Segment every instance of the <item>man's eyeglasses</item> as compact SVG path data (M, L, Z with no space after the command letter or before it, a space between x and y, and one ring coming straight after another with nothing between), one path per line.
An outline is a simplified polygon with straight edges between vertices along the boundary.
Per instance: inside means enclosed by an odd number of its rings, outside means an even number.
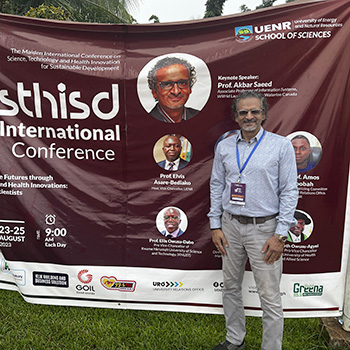
M168 91L174 88L175 83L180 89L184 89L189 87L189 80L181 79L183 80L174 81L170 81L158 82L158 83L162 90Z
M171 218L175 220L179 219L178 218L178 216L164 216L164 220L167 220Z
M238 115L241 117L246 117L250 111L251 115L255 116L259 116L262 112L264 110L260 109L252 109L250 110L241 110L237 111Z

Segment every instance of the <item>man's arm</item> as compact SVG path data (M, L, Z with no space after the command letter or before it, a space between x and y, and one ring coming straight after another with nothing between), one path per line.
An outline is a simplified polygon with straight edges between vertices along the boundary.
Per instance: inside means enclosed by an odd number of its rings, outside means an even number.
M212 171L210 181L210 198L211 206L208 215L210 222L210 228L212 229L221 228L221 218L223 210L222 205L222 200L223 194L225 187L225 171L224 166L221 159L220 152L220 144L219 144L216 151L213 163Z
M221 160L220 153L220 145L219 145L216 152L214 159L211 177L210 182L210 193L211 207L208 216L210 220L210 227L212 231L212 240L214 244L219 251L222 255L226 255L225 247L228 247L227 241L221 228L221 218L223 210L222 205L222 199L225 186L225 171L224 166Z
M265 244L262 250L263 255L264 254L266 253L264 260L267 264L273 264L274 262L279 260L282 255L284 247L284 243L277 238L276 236L272 236Z
M227 255L225 247L226 249L228 246L228 244L224 234L222 230L220 229L213 229L212 232L212 240L214 244L219 251L223 256Z
M288 231L290 227L296 224L294 216L298 200L299 192L297 184L297 169L294 149L289 139L285 139L285 142L281 148L279 164L279 197L280 201L279 210L279 214L277 218L278 224L277 223L276 234L288 236Z

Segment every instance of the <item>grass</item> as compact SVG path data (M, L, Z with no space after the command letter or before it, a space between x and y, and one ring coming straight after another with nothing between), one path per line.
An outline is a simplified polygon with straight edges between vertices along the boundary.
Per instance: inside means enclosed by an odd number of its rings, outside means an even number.
M17 350L21 349L32 350L123 350L135 349L156 350L186 350L211 349L225 338L225 324L223 315L194 314L186 313L151 311L123 310L37 305L26 303L18 292L0 290L0 318L1 322L0 345L0 350ZM283 346L283 350L292 350L301 349L314 350L329 349L324 331L320 325L319 319L286 319ZM261 318L247 317L247 326L246 349L253 350L259 350L261 345Z

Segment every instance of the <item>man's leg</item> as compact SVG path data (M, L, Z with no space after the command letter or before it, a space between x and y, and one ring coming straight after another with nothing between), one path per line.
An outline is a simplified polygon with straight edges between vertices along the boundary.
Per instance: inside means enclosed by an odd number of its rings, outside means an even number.
M223 300L223 304L226 322L227 334L226 338L231 344L239 345L243 342L246 333L245 322L245 316L242 297L242 282L247 259L247 255L242 243L241 234L240 230L242 225L228 214L224 212L222 220L222 228L229 246L226 250L228 255L223 257L223 273L224 279Z
M263 261L265 255L261 253L263 247L268 239L274 234L276 226L276 220L272 219L263 224L253 225L249 225L249 241L246 245L250 263L256 284L263 312L263 335L262 350L279 350L282 348L283 328L283 313L282 302L280 292L280 283L282 272L282 257L273 264L269 265Z

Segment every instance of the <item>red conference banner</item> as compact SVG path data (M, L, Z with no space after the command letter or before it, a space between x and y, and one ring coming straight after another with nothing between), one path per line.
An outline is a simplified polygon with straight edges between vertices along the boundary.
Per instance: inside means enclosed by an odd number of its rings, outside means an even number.
M110 25L61 22L0 15L0 149L2 160L0 167L0 245L4 257L1 264L0 287L19 289L27 301L46 303L214 312L221 312L221 257L212 244L207 215L209 208L209 181L215 144L239 128L232 119L231 101L240 91L254 89L266 94L270 107L265 129L291 138L296 153L300 198L295 216L301 224L291 229L285 249L282 290L286 315L341 314L348 245L346 219L349 164L349 148L345 147L349 132L349 0L323 1L299 1L277 7L231 16L173 24L133 25ZM246 308L254 313L259 305L254 282L248 267L245 282ZM185 107L180 119L164 111L166 103L183 103ZM189 68L175 73L177 83L171 83L165 63ZM152 75L159 70L164 78L159 88L153 85ZM182 91L183 101L169 101L169 91ZM169 171L167 160L172 157L180 161ZM178 236L167 236L174 229ZM172 144L179 143L177 151Z

